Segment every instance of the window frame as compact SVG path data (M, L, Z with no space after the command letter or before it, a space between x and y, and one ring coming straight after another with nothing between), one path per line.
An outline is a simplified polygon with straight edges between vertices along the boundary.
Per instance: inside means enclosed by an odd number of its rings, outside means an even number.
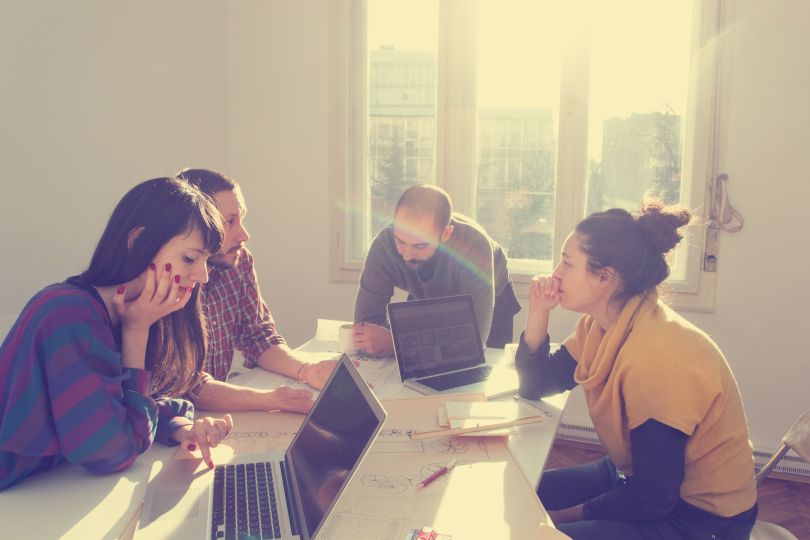
M347 0L330 3L330 124L329 128L330 262L330 281L357 284L364 260L349 257L350 247L371 245L369 218L350 209L366 208L369 189L368 162L368 66L366 0ZM439 25L437 71L436 150L435 163L437 183L452 195L456 211L475 215L475 183L468 180L477 178L477 131L478 117L475 57L476 7L470 0L439 0ZM693 210L709 207L713 179L719 175L717 162L720 94L720 40L716 39L722 27L723 9L722 0L693 0L692 52L684 140L681 201ZM527 297L531 277L537 273L550 273L559 260L559 252L567 235L584 216L586 205L588 125L588 65L586 33L574 38L562 64L558 134L553 259L539 268L510 259L510 271L518 297ZM696 215L684 240L688 254L686 280L666 283L668 302L674 307L699 311L713 311L716 272L704 270L707 216Z

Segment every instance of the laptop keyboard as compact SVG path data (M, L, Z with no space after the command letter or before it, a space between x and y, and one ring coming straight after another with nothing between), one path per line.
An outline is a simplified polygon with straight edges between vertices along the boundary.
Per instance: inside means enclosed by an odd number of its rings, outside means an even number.
M440 391L476 383L486 380L489 376L492 368L489 364L461 371L444 374L418 379L418 382L435 390Z
M212 524L212 539L236 540L245 538L266 539L281 538L280 525L271 462L216 466L214 474Z

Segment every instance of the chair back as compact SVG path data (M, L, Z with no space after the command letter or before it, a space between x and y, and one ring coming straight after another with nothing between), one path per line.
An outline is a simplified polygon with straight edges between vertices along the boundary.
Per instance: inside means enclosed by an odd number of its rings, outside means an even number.
M756 485L760 484L790 449L792 449L801 457L810 464L810 409L798 418L790 428L783 438L779 449L772 455L768 461L759 471L756 475Z
M780 447L756 475L757 487L762 482L787 452L792 449L810 464L810 409L799 417L789 429L783 438ZM778 525L758 520L750 536L750 540L797 540L796 536L786 529Z
M789 447L798 454L806 461L810 464L810 409L801 415L791 427L783 438L783 443Z

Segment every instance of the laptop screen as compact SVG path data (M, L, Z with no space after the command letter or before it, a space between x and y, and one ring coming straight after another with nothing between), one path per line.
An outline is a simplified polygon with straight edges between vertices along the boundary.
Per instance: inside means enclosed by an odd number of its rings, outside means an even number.
M474 310L472 297L468 295L453 296L394 303L389 304L388 312L400 374L403 380L410 378L436 374L477 365L485 362L483 350Z
M346 355L342 356L330 380L326 385L287 451L287 459L303 513L302 526L305 538L311 538L322 524L354 470L361 460L383 422L385 413Z

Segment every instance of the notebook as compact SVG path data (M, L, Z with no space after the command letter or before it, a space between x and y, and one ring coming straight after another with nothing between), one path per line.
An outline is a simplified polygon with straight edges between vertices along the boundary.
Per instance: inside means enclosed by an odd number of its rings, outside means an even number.
M388 315L394 343L395 354L402 381L407 386L425 394L483 391L489 399L518 391L518 377L516 371L505 367L486 364L472 298L469 294L393 303L388 304Z
M385 418L385 412L347 356L342 355L333 373L292 441L285 454L254 454L235 457L229 464L218 465L212 472L197 459L179 459L171 461L149 485L135 538L276 538L300 540L316 539L327 517L369 449Z

